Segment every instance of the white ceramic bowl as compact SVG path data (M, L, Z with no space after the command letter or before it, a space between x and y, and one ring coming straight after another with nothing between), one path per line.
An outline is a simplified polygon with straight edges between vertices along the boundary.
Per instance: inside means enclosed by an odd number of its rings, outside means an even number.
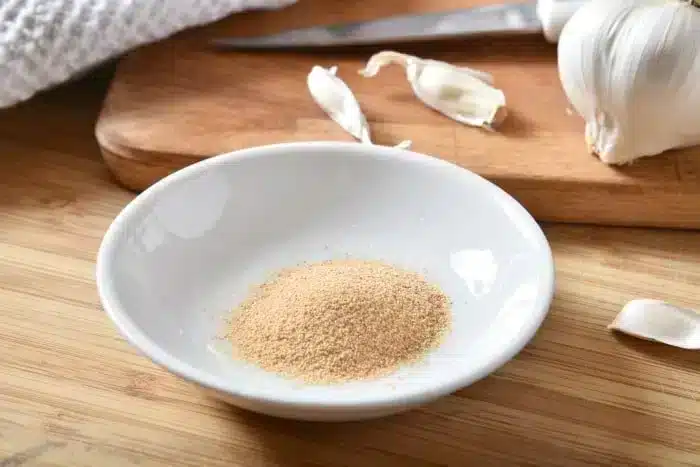
M405 410L465 387L503 365L525 346L545 318L553 295L554 273L551 250L539 226L520 204L493 184L467 170L438 159L395 148L347 143L294 143L247 149L201 161L160 181L133 200L114 221L103 239L97 262L97 283L103 307L127 340L156 363L185 378L199 384L235 405L269 415L310 420L345 420L375 417ZM279 268L305 261L347 257L378 259L425 273L428 279L439 284L453 300L453 329L443 345L418 365L379 380L332 386L310 386L292 382L229 358L226 346L216 343L223 319L249 288Z

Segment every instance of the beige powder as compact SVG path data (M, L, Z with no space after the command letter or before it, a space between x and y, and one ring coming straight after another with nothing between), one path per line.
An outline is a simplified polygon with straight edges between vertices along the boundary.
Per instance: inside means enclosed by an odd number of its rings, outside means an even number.
M296 268L286 269L258 288L234 311L227 336L233 344L235 356L272 372L313 383L329 383L377 377L392 371L400 365L417 361L440 343L450 325L451 316L449 299L439 288L426 282L419 274L399 269L377 261L341 260L307 264Z

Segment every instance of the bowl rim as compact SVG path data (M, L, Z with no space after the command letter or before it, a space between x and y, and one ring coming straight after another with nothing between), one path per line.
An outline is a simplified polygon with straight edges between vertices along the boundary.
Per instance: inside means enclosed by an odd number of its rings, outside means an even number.
M301 410L347 410L359 407L387 408L417 405L447 395L472 384L492 373L512 359L529 343L538 331L549 312L554 295L555 285L555 273L554 260L550 245L541 227L523 205L496 184L465 168L448 161L424 154L391 146L368 145L358 142L310 141L271 144L241 149L216 155L191 164L164 177L140 193L128 203L114 219L104 235L97 254L95 273L97 290L102 307L122 336L137 350L156 364L185 380L196 383L204 387L251 403L286 407ZM284 392L275 397L258 394L254 391L246 391L236 387L235 380L224 382L221 378L194 367L169 353L144 333L131 319L121 305L110 278L112 259L116 253L116 240L128 225L129 220L141 207L172 184L220 165L247 158L279 155L291 150L296 151L310 149L334 152L353 152L370 158L385 157L461 172L463 176L491 191L502 202L509 203L521 220L530 223L535 239L546 254L542 280L546 287L543 293L539 294L533 307L532 319L522 328L518 338L492 356L487 363L473 371L466 371L445 383L433 386L424 386L402 396L389 393L350 400L338 400L313 402Z

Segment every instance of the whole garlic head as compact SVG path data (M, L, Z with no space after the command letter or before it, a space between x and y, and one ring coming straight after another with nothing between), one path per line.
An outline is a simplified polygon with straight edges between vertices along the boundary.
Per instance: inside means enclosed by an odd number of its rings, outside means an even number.
M572 106L585 120L585 140L590 150L606 164L624 164L641 157L656 155L667 150L700 144L700 27L700 8L689 0L592 0L580 8L565 25L558 43L558 69L563 88Z

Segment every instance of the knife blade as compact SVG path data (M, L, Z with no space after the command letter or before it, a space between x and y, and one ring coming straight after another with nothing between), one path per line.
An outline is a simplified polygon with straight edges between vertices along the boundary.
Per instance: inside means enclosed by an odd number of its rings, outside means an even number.
M224 48L241 49L266 49L321 48L343 46L352 46L443 39L462 38L490 34L533 34L542 33L549 42L556 42L563 26L578 8L588 0L535 0L528 2L483 6L447 12L401 15L361 22L317 26L290 30L275 34L249 37L233 37L213 39L213 45Z

